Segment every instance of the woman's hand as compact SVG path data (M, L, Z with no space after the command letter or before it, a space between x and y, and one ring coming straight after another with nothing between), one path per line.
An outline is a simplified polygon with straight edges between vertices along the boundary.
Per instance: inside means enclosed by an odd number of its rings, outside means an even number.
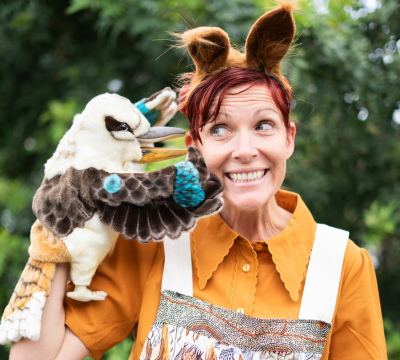
M69 263L61 263L57 265L54 277L52 281L51 291L44 308L41 325L41 332L40 339L35 342L28 339L24 338L12 344L10 356L10 360L27 360L31 359L52 360L77 360L84 359L89 353L86 347L79 339L69 328L65 326L65 312L63 303L65 294L65 289L69 271Z

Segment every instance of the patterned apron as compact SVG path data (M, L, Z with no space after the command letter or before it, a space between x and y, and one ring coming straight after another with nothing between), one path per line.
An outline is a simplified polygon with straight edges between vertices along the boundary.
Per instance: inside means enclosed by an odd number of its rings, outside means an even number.
M310 260L298 319L263 319L250 316L217 306L193 297L192 265L189 234L184 234L177 240L164 239L165 259L161 298L157 316L144 345L140 360L266 360L274 359L297 360L318 360L322 356L326 340L330 331L335 308L345 251L349 236L349 232L318 224L314 243Z

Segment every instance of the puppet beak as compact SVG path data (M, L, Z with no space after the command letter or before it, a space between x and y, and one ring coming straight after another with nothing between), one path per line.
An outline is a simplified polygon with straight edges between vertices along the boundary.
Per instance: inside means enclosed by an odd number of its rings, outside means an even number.
M141 164L151 163L154 162L171 159L186 155L188 150L184 149L174 149L162 148L146 147L142 147L141 149L143 154L142 158L138 161L137 162Z
M184 136L187 132L183 129L171 127L166 127L158 126L156 127L152 127L147 133L137 137L141 145L143 146L157 142L171 139Z
M187 132L183 129L171 127L163 127L153 127L145 134L137 137L141 145L142 155L143 153L142 159L136 162L143 164L176 158L187 154L187 149L174 149L162 148L146 147L146 145L149 145L159 141L163 141L175 138L184 136Z

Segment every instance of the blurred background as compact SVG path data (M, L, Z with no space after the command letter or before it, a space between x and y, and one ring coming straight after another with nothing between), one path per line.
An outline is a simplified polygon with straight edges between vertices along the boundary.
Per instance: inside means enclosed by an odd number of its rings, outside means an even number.
M135 102L167 86L175 86L177 74L193 69L188 56L179 50L167 51L172 43L166 31L183 31L190 27L205 25L222 27L239 46L243 46L248 32L254 21L275 4L262 0L25 0L2 0L0 6L0 311L5 308L28 257L30 227L35 219L31 209L32 198L43 178L43 166L70 125L75 114L80 112L92 97L105 92L116 92ZM297 37L296 44L284 64L286 75L294 88L293 115L299 122L295 153L288 166L288 174L284 186L300 194L318 222L349 230L352 240L369 251L376 269L382 306L389 359L400 359L400 85L400 2L395 0L331 0L300 1L301 9L296 13ZM129 338L103 356L108 360L127 359L133 340ZM181 114L170 123L175 126L187 127L187 122ZM8 359L9 346L0 347L0 360ZM183 141L173 143L178 147L184 147Z

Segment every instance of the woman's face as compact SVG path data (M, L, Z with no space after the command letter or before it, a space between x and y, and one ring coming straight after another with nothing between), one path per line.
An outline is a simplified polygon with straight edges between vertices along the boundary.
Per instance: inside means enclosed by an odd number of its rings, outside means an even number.
M198 147L211 173L215 174L224 184L224 199L226 204L239 210L248 211L256 210L265 204L276 194L283 182L286 171L286 160L293 154L296 129L292 122L290 131L286 129L279 110L273 100L267 85L256 85L240 94L233 94L246 89L249 85L241 85L230 89L223 99L221 109L216 121L208 122L200 133L202 144L187 134L186 145L194 145ZM214 101L210 111L213 111L216 101Z

